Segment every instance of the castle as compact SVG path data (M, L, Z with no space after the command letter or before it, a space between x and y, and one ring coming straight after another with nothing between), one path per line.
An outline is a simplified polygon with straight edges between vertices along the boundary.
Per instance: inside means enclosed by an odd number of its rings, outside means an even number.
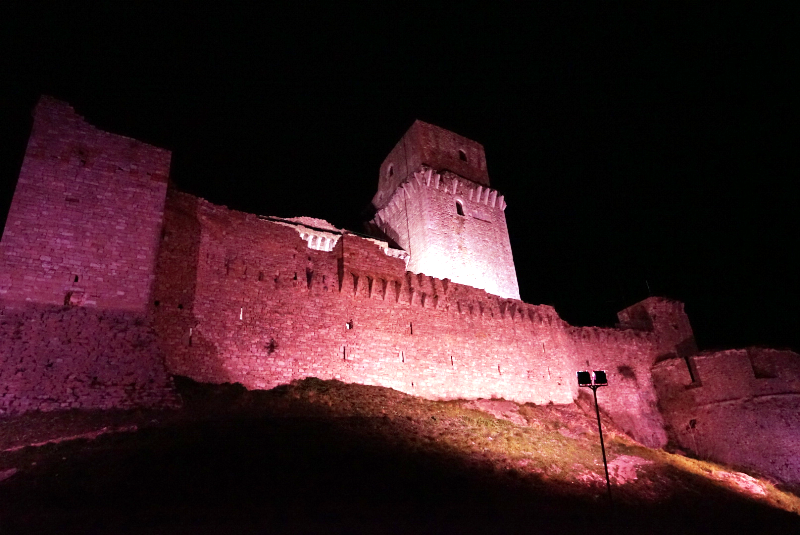
M432 399L500 397L522 403L571 403L579 397L576 370L607 369L611 387L600 391L601 408L629 435L652 448L672 443L703 457L751 468L790 483L800 483L800 459L794 450L800 435L800 356L792 352L758 348L699 353L681 302L653 296L620 312L617 328L577 327L565 323L551 306L526 304L520 298L505 218L506 200L490 184L482 145L422 121L415 122L381 165L369 237L308 217L285 219L238 212L176 190L169 182L170 152L92 127L67 104L44 96L35 108L33 127L0 246L0 414L79 408L167 407L180 405L170 377L180 375L209 383L238 382L251 389L266 389L308 376L381 386Z

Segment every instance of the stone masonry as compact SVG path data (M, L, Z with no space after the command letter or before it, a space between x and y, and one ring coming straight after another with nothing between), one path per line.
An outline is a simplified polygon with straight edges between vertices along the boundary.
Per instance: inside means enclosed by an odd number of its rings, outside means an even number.
M170 164L170 152L125 137L107 133L92 127L67 104L44 96L36 106L30 138L0 246L0 414L35 410L175 405L177 400L151 327L148 313Z
M34 112L34 125L0 249L0 413L13 414L31 410L177 405L170 374L212 383L238 382L251 389L265 389L309 376L388 387L432 399L497 398L536 403L570 403L580 396L574 372L584 369L606 369L611 386L599 391L600 406L630 435L653 448L673 444L707 457L760 470L785 481L800 482L800 466L789 453L800 434L800 358L796 353L758 349L699 354L682 303L655 296L621 311L617 328L570 327L552 307L521 302L505 219L506 201L490 184L482 145L418 120L381 165L371 237L361 236L309 216L287 219L245 213L219 206L167 186L170 153L90 126L66 104L44 97ZM775 437L768 449L754 437Z

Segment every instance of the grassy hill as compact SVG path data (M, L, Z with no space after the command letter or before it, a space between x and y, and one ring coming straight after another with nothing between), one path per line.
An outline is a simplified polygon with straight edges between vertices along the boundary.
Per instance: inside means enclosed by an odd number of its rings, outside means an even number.
M180 378L178 384L186 406L180 411L110 411L34 414L0 421L0 533L518 533L800 533L800 499L765 480L710 463L645 448L605 423L614 504L608 503L595 420L575 406L521 406L502 400L433 402L383 388L308 379L269 391L248 391L237 385L202 385Z

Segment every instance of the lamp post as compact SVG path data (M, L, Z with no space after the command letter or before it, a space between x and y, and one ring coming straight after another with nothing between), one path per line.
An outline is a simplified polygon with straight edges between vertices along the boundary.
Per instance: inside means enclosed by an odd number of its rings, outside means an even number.
M601 422L596 392L599 387L608 386L607 376L605 370L597 370L592 372L586 371L578 371L577 376L579 387L584 387L591 388L593 392L599 433L607 487L608 498L610 503L613 503L610 486L610 483Z

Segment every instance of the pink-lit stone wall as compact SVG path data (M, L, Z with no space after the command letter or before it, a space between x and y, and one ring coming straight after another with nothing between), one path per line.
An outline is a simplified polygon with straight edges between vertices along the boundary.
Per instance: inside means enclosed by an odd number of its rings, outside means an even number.
M681 447L701 457L752 469L790 483L800 484L800 458L797 451L800 435L800 355L793 352L760 348L749 348L714 352L703 352L688 359L674 358L659 362L653 369L653 378L671 438Z
M167 373L150 320L140 315L122 311L101 311L95 308L40 305L27 305L13 309L0 309L0 415L19 414L33 410L100 409L144 407L176 407L180 402L173 389L172 380Z
M669 439L703 457L755 469L788 482L800 483L800 466L795 448L800 436L800 355L787 351L752 349L698 354L691 326L680 302L651 297L620 312L618 328L571 327L551 307L521 303L504 215L505 201L489 184L483 148L477 142L417 121L382 165L373 226L404 251L380 240L360 237L309 217L284 220L233 211L167 188L170 152L92 128L66 104L44 97L35 110L33 129L0 248L0 414L72 408L164 407L178 404L168 372L212 383L239 382L249 388L268 388L308 376L389 387L433 399L500 397L521 402L570 403L579 395L574 372L605 368L611 384L597 393L602 410L633 437L650 446L663 446Z
M650 297L619 312L619 329L591 327L570 328L570 332L575 342L575 355L578 368L589 370L606 370L611 386L598 390L598 399L602 409L612 417L617 425L641 442L652 447L664 447L668 441L664 419L659 408L659 402L650 368L659 360L674 356L683 358L696 352L693 332L682 303L661 297Z
M170 163L170 152L129 138L104 132L90 125L67 104L44 96L35 108L33 127L0 246L0 298L5 304L29 302L57 305L74 304L108 309L143 312L149 301Z
M103 132L88 124L67 104L44 96L36 106L32 131L0 246L0 414L72 408L126 408L136 406L174 406L177 401L147 314L155 266L171 153L125 137Z
M659 360L665 358L669 355L676 355L683 358L693 355L697 352L697 348L692 329L688 316L685 312L683 303L662 297L650 297L623 310L618 313L619 327L623 329L630 329L654 333L653 341L658 345L657 351Z
M172 372L207 382L239 381L249 388L268 388L307 376L391 387L404 392L437 399L497 396L520 401L568 403L575 398L571 346L564 325L551 307L530 305L489 295L484 291L406 271L403 260L390 256L375 241L344 233L332 251L311 250L295 229L250 215L226 209L182 193L169 192L155 295L157 326Z
M602 410L606 413L628 434L649 447L662 447L667 444L667 436L664 430L664 420L659 411L657 398L650 371L659 351L659 338L651 332L629 329L625 330L590 327L570 327L569 332L573 339L576 370L606 370L610 386L598 389L598 402ZM585 396L592 396L588 389L582 389Z
M373 221L377 228L410 254L408 270L439 278L448 278L455 282L481 289L497 296L519 300L519 291L504 212L507 204L497 191L466 180L450 172L439 173L430 168L422 168L398 188L387 205L377 213Z

